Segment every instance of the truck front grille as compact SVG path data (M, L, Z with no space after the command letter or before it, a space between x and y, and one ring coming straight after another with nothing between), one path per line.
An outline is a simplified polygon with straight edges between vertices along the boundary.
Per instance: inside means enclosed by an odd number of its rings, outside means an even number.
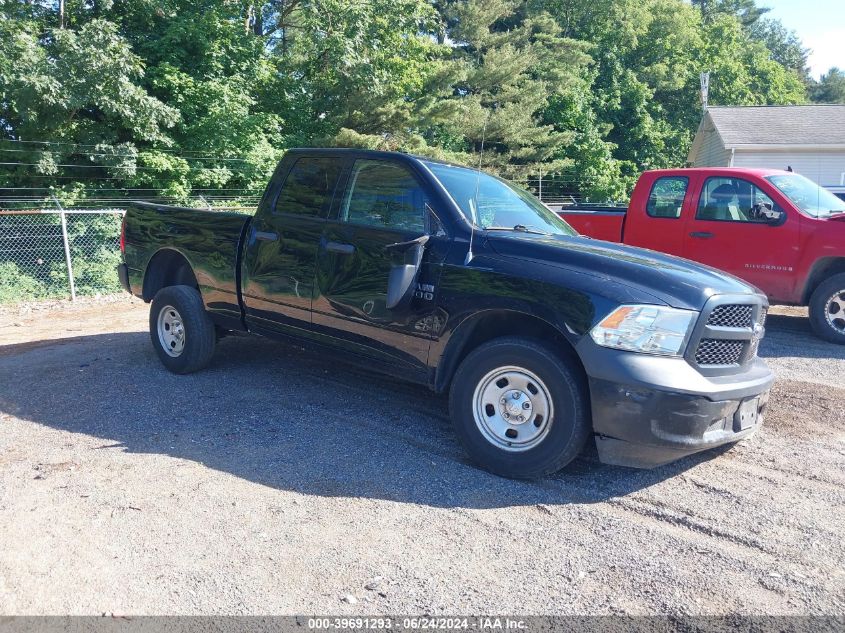
M707 376L741 371L742 367L753 361L756 356L761 334L760 330L765 322L767 307L760 297L753 295L743 296L715 296L705 305L698 323L693 333L686 358Z
M707 324L720 327L746 328L752 326L753 312L753 307L750 305L730 304L720 305L713 309L708 319Z
M757 338L752 341L749 354L752 359L757 356L759 345L761 341L761 338ZM758 318L758 322L761 327L765 326L767 315L767 309L762 307L760 314Z
M695 359L699 365L728 365L739 364L745 343L741 341L724 340L716 339L703 339L696 350Z

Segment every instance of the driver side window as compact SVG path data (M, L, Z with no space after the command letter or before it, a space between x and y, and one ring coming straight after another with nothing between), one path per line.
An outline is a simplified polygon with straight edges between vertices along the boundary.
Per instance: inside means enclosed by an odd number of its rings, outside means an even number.
M355 161L340 214L340 221L361 225L412 232L423 232L425 224L425 195L419 183L413 175L404 168L391 162L361 159Z
M761 216L759 212L763 204L772 209L778 209L771 198L758 187L750 182L740 178L718 177L712 177L705 181L700 197L695 219L702 220L759 223L764 223L766 219Z

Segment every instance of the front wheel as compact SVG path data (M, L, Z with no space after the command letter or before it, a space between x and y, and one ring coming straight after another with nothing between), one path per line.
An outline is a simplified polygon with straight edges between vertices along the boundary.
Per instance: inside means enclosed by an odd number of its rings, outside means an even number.
M450 413L455 430L470 457L488 471L506 477L528 479L540 477L556 472L573 460L582 450L590 432L587 395L583 379L572 361L556 354L539 343L528 339L507 337L490 341L471 352L456 371L450 393Z
M206 366L213 355L216 339L215 327L205 310L199 292L194 288L184 285L164 287L157 292L151 305L149 321L152 342L158 356L165 367L173 373L184 374L194 372Z
M810 300L809 307L810 324L816 335L831 342L839 344L845 344L845 272L831 277L819 285L813 293Z

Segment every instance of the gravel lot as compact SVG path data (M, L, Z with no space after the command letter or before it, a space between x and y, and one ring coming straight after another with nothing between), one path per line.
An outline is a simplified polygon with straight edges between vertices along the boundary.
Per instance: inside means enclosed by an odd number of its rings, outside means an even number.
M554 478L535 483L506 481L468 466L449 426L445 400L419 388L323 359L306 351L255 338L224 339L209 370L180 378L161 368L146 334L147 306L133 299L119 298L3 309L0 320L0 614L552 613L557 614L842 614L845 610L845 419L845 349L813 339L800 310L783 309L769 319L769 334L761 351L779 374L765 427L753 440L648 472L603 466L589 453Z

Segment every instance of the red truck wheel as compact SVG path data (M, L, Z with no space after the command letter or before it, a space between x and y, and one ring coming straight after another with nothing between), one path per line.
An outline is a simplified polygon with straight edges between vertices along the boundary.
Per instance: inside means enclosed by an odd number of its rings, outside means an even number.
M819 337L837 344L845 344L845 272L833 276L819 285L813 293L809 305L809 315L812 328Z

